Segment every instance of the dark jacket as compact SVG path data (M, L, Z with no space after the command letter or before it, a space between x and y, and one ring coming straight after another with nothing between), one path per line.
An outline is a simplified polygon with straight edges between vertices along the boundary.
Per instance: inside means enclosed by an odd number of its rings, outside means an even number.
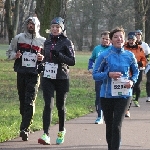
M72 42L71 42L63 33L58 36L56 36L50 35L50 38L45 41L44 46L44 58L43 62L54 63L54 64L58 64L57 75L56 74L56 79L68 79L69 77L69 66L74 66L75 64L75 59L74 46ZM53 55L52 52L54 50L56 50L58 52L58 56Z

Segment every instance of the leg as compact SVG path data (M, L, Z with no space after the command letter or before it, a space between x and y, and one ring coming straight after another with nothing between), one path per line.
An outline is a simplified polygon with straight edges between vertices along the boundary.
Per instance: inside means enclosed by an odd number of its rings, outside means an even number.
M126 99L124 98L114 99L114 114L112 128L112 137L111 146L111 150L119 150L121 139L121 130L122 124L124 117L125 112L127 109L129 105L131 98L132 97L130 97Z
M24 113L24 109L25 95L25 78L24 74L17 73L17 87L19 98L20 103L20 107L21 121L23 118ZM22 120L20 126L20 131L23 130L22 125L21 127L22 122Z
M112 150L111 149L112 137L112 131L113 117L114 106L114 102L113 99L109 98L101 98L101 102L103 113L106 126L106 140L108 144L108 149Z
M69 91L69 80L58 80L56 84L57 84L56 89L56 106L58 111L59 123L59 131L64 131L64 127L65 117L66 111L65 104L67 96L67 92Z
M146 89L148 100L147 98L146 102L150 102L150 70L149 70L146 75L147 80L146 83Z
M56 143L59 144L63 143L64 142L64 138L66 131L64 127L65 121L65 105L67 94L67 93L69 90L69 80L58 80L56 84L57 84L56 89L56 106L58 111L59 123L59 129L58 136L56 140Z
M38 90L39 82L39 76L37 75L29 74L27 75L26 73L25 77L26 75L25 80L25 95L24 110L23 120L21 125L23 129L23 130L28 131L31 124L32 124L34 112L35 110L35 102Z
M54 91L55 87L52 81L52 79L43 78L42 80L43 96L45 104L44 106L43 115L43 126L44 134L45 132L48 136L49 132L48 131L51 123L52 117L52 111L54 104Z
M140 96L141 91L140 86L142 80L143 74L143 70L140 70L139 75L137 81L134 86L133 89L133 97L135 94L135 99L133 100L136 107L140 107L139 102L138 104L138 100Z
M95 103L96 111L98 115L98 117L101 117L101 109L100 96L100 90L102 82L100 81L95 81L95 88L96 96Z

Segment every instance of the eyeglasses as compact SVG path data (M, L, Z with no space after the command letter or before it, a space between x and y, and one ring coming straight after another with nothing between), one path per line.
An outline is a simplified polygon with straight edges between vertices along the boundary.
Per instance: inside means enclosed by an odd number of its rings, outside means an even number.
M137 35L141 35L140 32L139 34L135 34Z

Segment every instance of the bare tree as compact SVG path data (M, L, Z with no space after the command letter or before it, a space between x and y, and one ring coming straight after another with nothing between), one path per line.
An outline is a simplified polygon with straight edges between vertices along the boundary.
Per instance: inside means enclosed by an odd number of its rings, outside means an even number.
M7 27L8 32L8 36L9 44L16 33L18 21L18 15L19 15L18 11L20 0L16 0L15 4L13 3L11 2L13 1L7 0L5 2L5 9L6 11L5 16L5 20Z
M36 2L37 6L36 4L36 9L35 11L41 23L41 29L40 31L43 36L47 37L47 35L45 31L47 29L49 29L50 25L50 20L51 22L52 18L59 16L63 18L67 17L66 16L66 4L68 0L37 0Z
M150 44L150 6L146 14L145 30L145 42Z
M134 0L135 12L135 29L139 29L142 30L143 34L143 40L145 40L145 25L146 17L146 13L148 10L150 6L150 1L148 0Z

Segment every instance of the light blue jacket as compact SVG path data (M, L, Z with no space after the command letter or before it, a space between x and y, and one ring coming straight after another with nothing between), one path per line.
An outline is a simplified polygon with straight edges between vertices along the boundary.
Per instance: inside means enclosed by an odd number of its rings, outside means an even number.
M131 80L135 82L137 81L138 75L139 73L137 61L134 54L131 52L127 50L124 50L124 48L118 49L113 46L110 46L112 47L108 50L103 52L97 59L93 72L93 79L97 81L98 80L102 80L103 82L102 87L101 85L100 97L110 98L114 98L127 97L132 96L132 90L131 88L128 96L123 95L119 96L112 96L111 91L111 82L112 80L108 75L109 72L121 72L123 75L123 77L126 77ZM130 75L130 71L132 70L132 75Z
M101 53L106 50L110 49L111 46L107 46L107 47L100 45L98 45L93 49L92 54L89 60L88 65L88 70L91 69L93 69L94 63L95 65L96 60Z

